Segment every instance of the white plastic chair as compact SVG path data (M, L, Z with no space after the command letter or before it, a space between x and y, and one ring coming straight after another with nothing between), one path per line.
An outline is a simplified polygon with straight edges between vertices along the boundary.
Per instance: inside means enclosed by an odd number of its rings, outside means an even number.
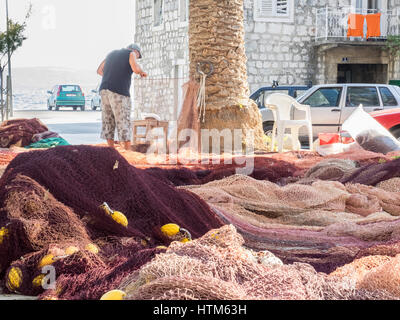
M152 113L141 113L141 119L144 120L147 118L152 118L156 120L161 121L161 119L159 115Z
M264 98L264 105L272 111L274 118L274 124L272 134L272 138L271 151L274 152L275 140L275 135L277 136L278 144L278 152L282 152L283 148L283 143L285 130L290 127L293 149L298 150L299 129L304 126L306 126L308 130L310 150L313 151L313 136L310 105L303 105L299 103L292 97L288 95L280 93L274 93ZM305 112L305 119L293 120L291 118L291 113L292 107Z

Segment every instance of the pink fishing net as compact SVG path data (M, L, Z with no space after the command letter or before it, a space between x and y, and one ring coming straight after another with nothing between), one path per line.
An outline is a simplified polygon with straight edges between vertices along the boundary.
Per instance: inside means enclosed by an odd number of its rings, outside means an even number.
M400 299L400 275L399 271L400 267L400 254L394 257L375 255L373 256L369 256L358 259L351 263L334 271L330 276L337 278L354 280L356 287L360 289L364 289L369 291L382 290Z
M317 272L310 265L298 263L291 265L283 265L269 253L269 259L260 260L260 253L256 253L243 247L244 240L236 231L232 225L212 230L202 237L192 242L184 244L175 242L171 244L165 253L161 253L139 270L129 276L121 283L120 288L128 293L128 299L141 300L145 299L170 300L180 299L243 300L266 300L280 300L357 299L393 299L392 295L377 288L369 290L358 290L351 281L328 276Z

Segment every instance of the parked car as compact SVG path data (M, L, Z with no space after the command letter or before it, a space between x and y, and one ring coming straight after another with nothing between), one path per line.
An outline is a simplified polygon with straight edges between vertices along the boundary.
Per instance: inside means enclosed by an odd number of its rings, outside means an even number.
M80 108L83 112L85 109L85 96L80 86L78 85L55 85L51 91L46 91L50 95L47 100L47 106L48 110L52 110L53 108L58 111L62 107L72 107L74 111Z
M332 133L339 132L342 124L359 105L363 104L364 110L369 113L376 111L391 109L400 107L400 88L396 86L383 84L326 84L314 86L298 97L297 99L301 104L310 105L314 139L317 139L319 133ZM274 119L271 111L263 106L259 109L262 115L264 128L265 132L272 130ZM292 110L292 119L299 119L304 118L304 111ZM307 132L305 128L301 128L299 133L301 142L306 141L307 137Z
M310 86L271 86L269 87L262 87L260 88L252 94L251 93L250 99L254 100L260 109L265 108L264 104L264 100L267 95L274 93L284 93L296 98L301 95L309 89L312 87Z
M92 110L96 110L98 107L101 111L101 97L99 93L99 86L96 86L98 87L94 90L92 90L92 94L93 92L94 94L91 99L91 108Z
M395 108L393 109L389 109L385 110L377 111L370 113L372 117L376 120L392 133L394 137L396 137L399 141L400 139L400 108Z

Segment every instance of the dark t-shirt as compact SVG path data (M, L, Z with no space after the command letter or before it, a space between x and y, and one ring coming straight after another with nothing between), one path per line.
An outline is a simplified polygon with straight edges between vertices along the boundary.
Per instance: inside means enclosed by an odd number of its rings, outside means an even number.
M130 97L130 93L131 79L133 72L129 62L129 59L131 51L127 49L113 50L106 58L105 67L104 66L103 76L99 91L106 89L119 94Z

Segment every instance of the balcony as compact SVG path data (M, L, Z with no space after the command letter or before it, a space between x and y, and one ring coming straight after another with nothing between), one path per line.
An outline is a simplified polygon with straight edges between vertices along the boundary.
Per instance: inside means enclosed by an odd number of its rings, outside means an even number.
M317 45L323 44L334 43L363 44L380 45L387 40L388 36L395 35L399 35L400 29L400 12L397 10L390 11L370 10L360 10L353 7L335 8L328 7L316 10L316 21L315 40ZM364 24L363 37L348 37L349 21L349 15L352 13L362 14L365 15L377 13L381 13L380 24L380 36L366 38L367 30L367 19L364 20Z

